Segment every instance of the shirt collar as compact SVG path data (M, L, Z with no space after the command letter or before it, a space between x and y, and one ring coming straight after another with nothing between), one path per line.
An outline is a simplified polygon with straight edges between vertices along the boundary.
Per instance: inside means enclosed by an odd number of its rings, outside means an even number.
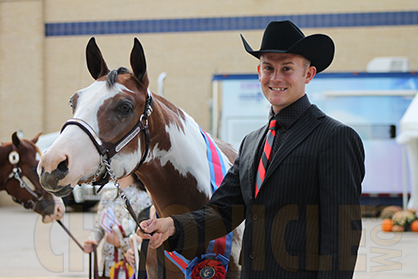
M270 110L269 118L271 121L274 117L277 121L277 125L283 129L284 130L288 129L311 105L311 104L306 94L300 98L296 101L280 111L280 112L275 115L274 114L272 106Z

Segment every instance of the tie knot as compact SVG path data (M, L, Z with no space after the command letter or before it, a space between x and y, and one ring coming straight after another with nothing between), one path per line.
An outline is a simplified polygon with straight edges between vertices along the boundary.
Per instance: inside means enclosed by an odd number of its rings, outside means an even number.
M277 121L278 120L274 119L270 122L269 129L272 130L270 129L276 130L276 127Z

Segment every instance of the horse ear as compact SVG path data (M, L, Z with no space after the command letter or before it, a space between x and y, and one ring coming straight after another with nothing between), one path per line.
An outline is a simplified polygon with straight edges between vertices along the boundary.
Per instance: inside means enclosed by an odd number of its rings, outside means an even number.
M14 132L12 135L12 141L13 145L17 148L19 148L20 144L20 140L17 134L17 132Z
M100 50L97 45L93 36L89 41L86 48L86 54L87 66L90 73L92 77L96 80L101 77L105 75L109 72L109 70L103 57Z
M42 133L41 131L37 136L36 136L30 141L34 144L36 144L39 138Z
M130 61L134 76L142 83L147 87L148 87L149 81L147 75L146 65L146 61L144 52L143 48L141 44L137 38L134 38L134 45L131 53L130 60Z

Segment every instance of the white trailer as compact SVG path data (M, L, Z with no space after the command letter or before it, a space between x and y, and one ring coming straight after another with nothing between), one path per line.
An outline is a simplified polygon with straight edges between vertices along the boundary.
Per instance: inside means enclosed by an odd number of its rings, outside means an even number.
M402 200L403 195L407 199L411 192L409 175L410 171L407 167L403 167L406 161L403 156L402 147L396 140L400 130L400 121L418 90L418 75L409 72L403 73L322 73L317 75L306 88L309 99L327 114L354 128L360 135L364 143L366 155L366 174L363 184L363 193L362 204L374 206L397 205L405 206L406 202ZM243 137L251 131L267 123L269 104L264 98L259 84L257 75L214 75L213 80L213 103L212 133L225 141L231 143L237 150ZM417 206L418 204L418 189L417 191Z

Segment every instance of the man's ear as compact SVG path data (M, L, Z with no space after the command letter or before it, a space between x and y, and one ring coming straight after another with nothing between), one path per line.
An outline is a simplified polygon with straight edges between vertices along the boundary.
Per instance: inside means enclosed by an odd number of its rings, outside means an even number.
M313 78L316 74L317 70L315 66L310 66L309 68L308 66L306 73L305 78L306 76L305 83L306 84L308 84Z
M262 76L260 75L261 67L259 63L257 66L257 70L259 78L260 83L261 82L260 77Z

